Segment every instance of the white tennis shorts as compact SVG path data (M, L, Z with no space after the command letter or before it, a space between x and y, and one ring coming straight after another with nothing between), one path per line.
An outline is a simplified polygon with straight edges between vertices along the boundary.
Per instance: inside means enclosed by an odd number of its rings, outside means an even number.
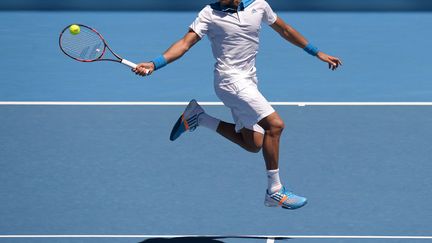
M232 116L234 120L236 132L240 132L241 128L245 128L264 134L264 129L256 123L271 114L275 111L266 99L259 91L257 85L257 77L247 77L237 81L228 83L224 82L223 83L215 82L215 90L216 94L223 103L226 106L231 109Z

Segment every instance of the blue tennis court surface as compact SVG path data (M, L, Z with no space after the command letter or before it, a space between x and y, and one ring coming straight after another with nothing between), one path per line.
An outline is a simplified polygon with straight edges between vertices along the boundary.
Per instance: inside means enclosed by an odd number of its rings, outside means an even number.
M0 110L0 236L19 235L246 235L425 236L432 236L432 192L431 165L432 106L274 106L287 124L282 140L280 168L283 182L299 194L307 196L310 202L306 207L295 211L267 208L263 204L266 185L265 167L261 154L250 154L202 127L172 143L168 140L171 127L185 106L141 105L137 106L2 105ZM155 57L186 32L197 13L187 12L0 12L0 45L2 49L0 88L0 101L187 101L194 97L199 101L218 101L213 91L211 50L208 40L201 41L181 60L146 78L137 77L122 65L107 63L81 64L65 57L58 48L58 35L64 26L78 22L93 26L101 32L115 51L131 61L139 62ZM327 71L327 66L286 43L269 28L263 25L258 68L261 90L270 101L387 102L430 102L432 95L430 53L422 47L430 45L432 18L430 13L282 13L278 14L322 49L343 59L345 65L336 72ZM0 242L178 242L174 240L135 238L67 238L0 238ZM288 239L287 242L418 242L414 239L308 239ZM181 242L265 242L265 239L200 238L196 241L185 239ZM222 106L204 106L208 113L231 122L230 112Z
M0 110L2 157L1 183L2 201L0 212L3 219L0 223L2 234L167 234L210 234L233 235L243 234L298 235L424 235L429 233L432 215L428 208L432 202L431 189L430 138L432 134L432 111L430 107L293 107L281 106L277 108L287 125L281 152L281 167L283 179L291 188L308 196L311 203L303 209L295 211L265 208L263 204L265 186L264 165L260 154L249 154L203 128L172 142L168 141L169 129L183 107L145 106L132 107L98 106L2 106ZM209 113L228 119L229 115L224 107L206 107Z

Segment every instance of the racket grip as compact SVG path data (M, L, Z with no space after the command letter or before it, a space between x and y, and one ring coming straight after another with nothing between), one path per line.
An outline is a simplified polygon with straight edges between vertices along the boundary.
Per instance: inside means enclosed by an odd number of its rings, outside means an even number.
M138 65L125 59L122 59L121 63L129 67L134 69L134 68L138 67L136 66ZM146 70L146 75L151 71L147 70Z
M122 58L121 63L131 68L136 68L137 66L138 65L125 59L123 59Z

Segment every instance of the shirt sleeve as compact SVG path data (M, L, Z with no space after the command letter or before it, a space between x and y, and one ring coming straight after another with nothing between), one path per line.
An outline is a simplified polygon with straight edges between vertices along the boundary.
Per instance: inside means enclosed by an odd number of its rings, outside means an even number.
M276 22L277 18L277 16L274 12L269 4L265 1L264 2L264 13L263 20L269 25L271 25Z
M199 12L198 16L195 20L189 27L192 30L201 38L205 36L207 34L211 20L211 8L208 6Z

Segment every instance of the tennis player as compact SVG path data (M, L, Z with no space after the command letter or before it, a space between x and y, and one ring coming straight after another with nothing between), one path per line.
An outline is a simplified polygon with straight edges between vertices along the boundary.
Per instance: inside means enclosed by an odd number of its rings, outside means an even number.
M276 15L265 0L219 0L218 2L208 5L201 10L193 23L189 26L189 30L183 38L173 44L166 52L149 62L141 63L133 71L139 75L146 76L183 56L189 49L206 35L210 41L214 57L216 61L214 73L214 86L216 94L225 105L231 109L234 124L223 121L209 115L203 109L195 100L191 101L173 128L170 139L175 140L186 131L194 131L199 125L213 130L248 151L256 153L262 149L268 176L268 186L265 196L265 205L271 207L280 206L287 209L297 209L308 203L306 198L295 194L285 188L280 181L279 172L279 142L284 126L283 120L260 92L257 87L258 81L256 73L255 61L259 45L259 35L262 22L269 25L282 37L291 43L303 49L308 53L327 63L330 69L335 70L343 63L336 57L330 56L320 51L310 43L298 32Z

